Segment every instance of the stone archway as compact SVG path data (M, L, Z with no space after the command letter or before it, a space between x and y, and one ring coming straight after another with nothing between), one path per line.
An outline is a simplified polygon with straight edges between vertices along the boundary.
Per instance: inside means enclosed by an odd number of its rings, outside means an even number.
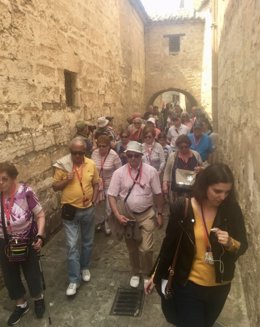
M192 95L188 92L184 90L176 88L166 88L168 89L164 89L157 92L152 95L147 102L147 108L149 105L153 105L156 99L157 98L164 93L172 91L177 92L182 94L186 97L189 104L188 107L197 106L198 104L198 102L193 95Z

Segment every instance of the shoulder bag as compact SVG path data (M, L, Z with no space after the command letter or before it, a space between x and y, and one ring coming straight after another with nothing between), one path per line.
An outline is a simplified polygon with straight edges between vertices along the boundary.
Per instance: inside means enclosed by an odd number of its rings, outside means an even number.
M8 235L7 228L5 222L4 212L3 199L3 194L1 194L1 219L4 236L6 244L5 247L5 254L9 262L14 262L12 263L26 261L27 258L29 253L30 246L30 242L31 240L26 238L26 239L19 238L13 235ZM31 228L30 235L33 228L33 222L31 225Z

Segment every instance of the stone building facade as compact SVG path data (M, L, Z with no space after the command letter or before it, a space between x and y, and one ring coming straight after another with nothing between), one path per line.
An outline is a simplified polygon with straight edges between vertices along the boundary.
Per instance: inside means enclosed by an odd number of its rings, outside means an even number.
M218 98L218 106L216 115L218 122L218 130L220 137L219 155L222 160L230 164L235 175L237 185L238 195L245 217L249 241L249 250L240 260L240 265L249 318L248 327L255 327L260 326L260 286L259 282L260 266L260 258L259 254L260 244L260 225L259 221L260 211L260 153L259 149L260 137L260 22L260 1L256 0L239 1L235 0L215 1L212 11L216 18L218 52L217 56Z
M144 14L128 0L70 1L63 0L55 1L26 0L22 1L12 0L0 0L0 138L1 142L0 151L1 160L13 160L20 171L20 179L30 183L38 193L48 218L48 230L51 234L61 222L54 218L58 203L57 196L51 191L52 162L67 153L67 145L74 133L75 121L85 119L96 118L103 115L114 115L118 121L124 120L129 112L142 110L144 102L145 63L144 38Z
M162 92L170 90L175 90L181 92L187 96L189 100L193 105L201 103L201 86L202 76L203 54L204 20L199 18L177 18L151 22L146 26L145 33L146 70L145 89L145 104L152 103L155 98ZM179 48L174 49L174 42L179 42Z

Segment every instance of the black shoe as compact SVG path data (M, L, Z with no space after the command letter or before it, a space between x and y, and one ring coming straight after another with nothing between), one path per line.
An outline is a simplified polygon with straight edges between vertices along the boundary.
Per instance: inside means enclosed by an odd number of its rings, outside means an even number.
M22 308L18 306L16 306L14 311L13 312L10 316L7 323L9 325L7 326L12 326L18 323L19 322L21 317L29 311L29 305L27 304L25 308Z
M38 299L40 300L35 300L34 303L34 310L37 318L40 319L43 317L45 310L45 304L44 299Z

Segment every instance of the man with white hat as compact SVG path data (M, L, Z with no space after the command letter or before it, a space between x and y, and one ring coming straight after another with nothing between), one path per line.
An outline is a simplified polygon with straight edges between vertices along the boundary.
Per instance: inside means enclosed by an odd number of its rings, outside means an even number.
M135 141L130 141L127 146L126 153L128 163L115 171L112 177L109 188L107 193L109 201L115 220L125 231L124 235L129 254L130 262L132 269L132 276L130 282L131 287L138 287L140 282L140 273L144 276L148 276L152 268L153 262L153 233L157 224L159 228L163 225L162 212L163 201L159 177L156 169L149 165L142 162L142 145ZM140 236L134 235L137 229ZM135 226L132 234L131 231L131 226ZM156 215L154 209L154 201L156 205Z

